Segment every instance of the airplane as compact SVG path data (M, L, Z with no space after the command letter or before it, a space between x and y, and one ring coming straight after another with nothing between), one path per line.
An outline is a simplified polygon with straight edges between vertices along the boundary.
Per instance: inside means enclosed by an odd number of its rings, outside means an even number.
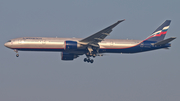
M61 60L73 60L81 55L85 54L87 58L84 58L84 62L93 63L94 61L91 57L95 58L97 56L101 56L105 53L136 53L143 52L160 49L171 47L171 43L168 42L170 42L175 39L176 39L176 37L172 37L165 39L164 38L166 34L170 24L171 20L165 20L165 22L160 25L150 36L143 40L138 40L118 39L105 39L112 31L112 29L120 23L126 20L124 19L125 20L120 20L106 28L88 37L81 39L83 38L60 38L54 37L56 38L48 37L24 37L12 39L5 43L4 46L8 48L13 49L16 53L16 57L19 57L18 51L44 51L61 52Z

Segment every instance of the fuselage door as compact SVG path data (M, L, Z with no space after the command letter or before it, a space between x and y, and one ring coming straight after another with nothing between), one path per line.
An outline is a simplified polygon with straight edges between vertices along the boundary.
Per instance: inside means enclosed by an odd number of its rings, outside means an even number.
M46 44L46 40L42 40L42 43L43 45Z
M22 40L18 40L18 44L21 44L22 42Z

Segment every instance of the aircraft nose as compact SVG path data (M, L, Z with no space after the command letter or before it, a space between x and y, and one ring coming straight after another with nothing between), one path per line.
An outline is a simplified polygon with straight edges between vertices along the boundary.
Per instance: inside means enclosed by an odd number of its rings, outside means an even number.
M7 43L5 43L4 46L7 47Z
M8 42L7 42L3 45L6 47L10 47L10 43Z

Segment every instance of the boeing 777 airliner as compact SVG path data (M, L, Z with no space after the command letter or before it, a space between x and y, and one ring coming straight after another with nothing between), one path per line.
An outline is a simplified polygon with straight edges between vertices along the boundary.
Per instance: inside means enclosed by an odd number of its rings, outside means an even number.
M16 57L19 57L18 51L46 51L61 52L61 59L64 60L72 60L76 58L81 55L85 54L87 58L84 58L84 62L93 63L93 59L89 58L92 57L100 56L104 53L135 53L149 51L158 49L167 48L171 46L170 42L176 38L177 37L172 37L165 39L164 38L166 34L170 24L171 20L167 20L154 31L150 36L143 40L132 40L112 39L105 39L105 37L109 35L113 28L119 24L120 23L124 21L125 20L121 20L104 29L90 36L83 39L79 38L59 38L39 37L25 37L13 39L10 40L4 44L7 47L14 50L17 54L16 53Z

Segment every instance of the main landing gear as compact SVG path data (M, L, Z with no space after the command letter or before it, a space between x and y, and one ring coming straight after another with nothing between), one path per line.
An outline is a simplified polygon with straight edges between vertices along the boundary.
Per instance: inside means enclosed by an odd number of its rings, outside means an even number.
M97 47L89 46L87 48L87 53L85 53L85 54L87 58L84 58L84 62L91 63L95 62L93 61L95 60L89 58L91 57L95 58L96 57L99 50L99 45L97 43Z
M95 61L92 59L89 58L91 57L95 58L96 56L96 54L94 53L86 53L87 58L84 58L84 62L91 63L92 63Z
M14 50L16 53L16 57L19 57L18 50Z
M93 63L95 61L92 59L88 58L84 58L84 62Z

